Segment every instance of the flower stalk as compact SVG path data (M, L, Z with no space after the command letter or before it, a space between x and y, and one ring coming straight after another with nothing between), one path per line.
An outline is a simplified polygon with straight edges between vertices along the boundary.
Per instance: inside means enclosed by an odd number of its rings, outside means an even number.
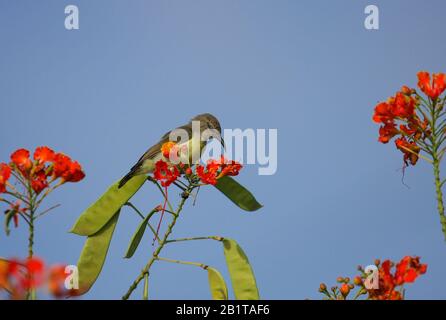
M415 90L405 86L393 97L384 102L379 103L375 108L373 119L376 123L382 124L379 130L379 142L387 143L396 136L395 142L396 146L403 154L404 168L416 165L420 158L425 160L432 164L433 168L435 191L438 211L443 234L446 242L446 220L442 187L444 182L441 178L440 169L441 161L446 150L443 144L446 140L446 123L444 107L446 98L439 98L446 91L446 74L439 73L431 75L427 72L418 72L418 87L427 97L426 99ZM421 151L425 152L429 157L424 156Z
M133 282L130 286L126 293L122 297L123 300L128 300L134 291L142 280L147 277L148 278L150 274L150 270L155 261L157 261L159 255L162 251L169 238L183 208L185 203L190 195L194 188L193 186L189 185L187 189L183 192L182 196L182 200L180 202L171 222L168 226L166 231L158 245L157 249L153 252L152 256L146 265L141 272Z

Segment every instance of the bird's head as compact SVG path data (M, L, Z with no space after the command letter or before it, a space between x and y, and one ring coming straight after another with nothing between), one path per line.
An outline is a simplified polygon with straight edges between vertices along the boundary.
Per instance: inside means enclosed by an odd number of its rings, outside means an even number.
M199 121L200 123L200 128L201 132L202 132L208 129L215 130L218 132L218 137L213 137L216 139L222 144L223 148L225 148L225 144L223 139L221 135L222 131L221 126L219 121L216 117L209 113L205 113L196 116L191 120L194 121Z

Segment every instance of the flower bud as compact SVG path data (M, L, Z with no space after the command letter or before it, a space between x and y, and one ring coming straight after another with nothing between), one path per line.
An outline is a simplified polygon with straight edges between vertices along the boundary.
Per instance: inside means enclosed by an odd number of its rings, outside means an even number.
M363 284L362 278L360 276L356 276L353 281L355 285L360 286L364 285Z
M410 88L407 86L403 86L401 90L402 93L406 95L411 95L415 93L415 90L411 88Z
M319 288L319 292L325 292L327 289L326 285L323 283L321 283Z
M340 291L343 296L344 297L345 297L349 294L351 289L350 288L348 284L343 284L340 289Z

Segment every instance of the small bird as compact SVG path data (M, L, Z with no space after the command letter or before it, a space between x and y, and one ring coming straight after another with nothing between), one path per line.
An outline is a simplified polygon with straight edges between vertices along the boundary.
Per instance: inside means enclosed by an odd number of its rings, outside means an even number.
M208 141L201 141L201 133L208 129L217 131L219 137L211 137L215 138L225 147L224 141L221 135L221 127L217 118L211 114L205 113L196 116L188 123L175 129L183 129L188 134L189 140L182 145L187 145L189 152L189 159L199 159L204 148ZM169 131L161 137L160 141L147 150L130 170L121 180L118 188L123 187L129 180L135 176L153 172L157 161L164 159L161 150L162 145L167 142L169 142L170 135L172 131ZM198 121L200 125L200 134L198 137L194 137L193 133L192 122L194 121ZM192 147L200 145L200 148ZM199 152L199 154L192 154L195 152ZM197 141L192 141L193 138Z

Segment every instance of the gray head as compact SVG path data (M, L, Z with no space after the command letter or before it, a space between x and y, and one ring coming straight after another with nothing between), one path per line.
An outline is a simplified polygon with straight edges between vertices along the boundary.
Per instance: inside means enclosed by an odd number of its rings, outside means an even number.
M216 139L220 141L220 142L225 148L225 144L223 138L221 137L221 133L222 131L220 123L216 117L209 113L206 113L198 115L191 119L191 121L200 121L200 128L201 132L205 131L207 129L215 130L219 133L220 137L215 137Z
M221 133L221 127L219 122L217 118L211 114L209 113L206 113L198 115L191 119L191 121L200 121L200 126L203 130L208 129L214 129Z

